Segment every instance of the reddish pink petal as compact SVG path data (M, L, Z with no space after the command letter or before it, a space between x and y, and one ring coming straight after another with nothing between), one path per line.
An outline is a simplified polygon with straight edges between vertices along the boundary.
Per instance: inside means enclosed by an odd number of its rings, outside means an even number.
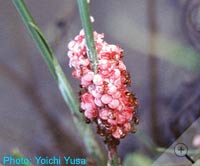
M75 37L75 39L68 44L69 51L68 52L68 57L70 58L69 65L74 68L73 76L81 79L81 86L84 88L81 95L81 107L84 111L84 114L88 119L100 121L102 122L96 125L104 125L109 127L105 129L105 133L109 133L112 131L112 136L118 139L125 137L127 133L131 130L131 126L130 122L135 115L133 112L133 106L134 98L129 98L125 92L128 92L127 85L125 81L126 76L121 73L126 72L126 67L122 61L123 54L122 53L123 50L119 47L115 45L111 45L103 40L104 35L94 32L94 40L98 56L98 73L96 74L92 71L90 61L87 55L86 43L85 38L84 32L85 31L81 30L80 34Z

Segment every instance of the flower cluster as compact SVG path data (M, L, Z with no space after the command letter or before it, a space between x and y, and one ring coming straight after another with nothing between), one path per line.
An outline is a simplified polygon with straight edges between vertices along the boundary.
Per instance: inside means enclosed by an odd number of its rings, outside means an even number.
M136 116L136 111L138 104L136 99L133 93L129 92L127 88L131 83L130 76L122 60L123 56L123 50L119 47L115 45L111 45L103 40L104 36L105 35L94 32L94 39L96 47L98 58L98 70L96 74L92 70L90 60L88 59L85 36L83 30L81 30L80 34L73 39L68 45L69 50L68 52L68 56L70 59L69 65L74 68L73 77L81 79L81 89L80 94L81 110L86 118L86 119L90 121L94 121L97 125L97 131L100 135L108 137L112 137L116 139L124 138L128 133L135 130L135 124L137 124L139 120Z

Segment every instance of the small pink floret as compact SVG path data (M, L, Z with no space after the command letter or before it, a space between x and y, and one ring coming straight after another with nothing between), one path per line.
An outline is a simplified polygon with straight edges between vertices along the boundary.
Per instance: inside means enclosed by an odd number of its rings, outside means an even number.
M103 84L103 80L101 75L97 74L95 75L94 75L93 79L93 83L96 85L102 85Z
M107 104L111 102L112 101L112 97L110 95L106 94L101 97L101 101L105 104Z
M115 109L119 106L119 100L115 99L114 99L108 104L110 108Z

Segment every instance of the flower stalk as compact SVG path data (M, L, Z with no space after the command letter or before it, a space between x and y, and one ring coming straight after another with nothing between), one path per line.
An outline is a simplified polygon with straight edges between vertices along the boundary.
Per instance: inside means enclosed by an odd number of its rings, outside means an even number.
M120 162L120 160L118 156L117 150L117 146L109 146L108 144L108 161L107 166L122 166Z

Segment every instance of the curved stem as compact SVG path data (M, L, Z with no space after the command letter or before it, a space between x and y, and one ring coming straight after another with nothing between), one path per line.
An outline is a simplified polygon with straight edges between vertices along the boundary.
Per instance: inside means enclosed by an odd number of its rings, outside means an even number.
M35 22L24 1L25 0L14 0L12 1L24 22L24 23L29 31L37 46L40 51L43 58L57 83L60 91L63 97L63 98L70 109L73 119L75 125L82 138L86 148L88 152L96 161L102 165L104 165L105 161L104 155L102 150L95 138L95 136L92 130L83 120L82 115L79 111L79 103L76 98L71 86L62 69L54 54L51 49L49 45L39 28L35 23Z

